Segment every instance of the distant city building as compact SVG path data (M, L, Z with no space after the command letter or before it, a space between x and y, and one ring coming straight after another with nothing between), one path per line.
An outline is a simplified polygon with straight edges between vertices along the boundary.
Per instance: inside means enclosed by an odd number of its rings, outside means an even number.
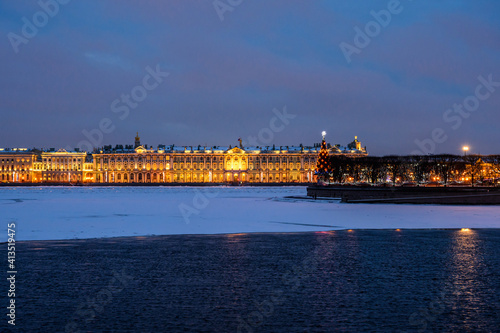
M75 183L218 183L236 182L269 183L315 182L316 180L314 173L320 145L306 146L267 146L243 147L240 140L239 145L234 147L212 146L172 146L159 145L156 149L141 144L138 132L133 145L105 146L93 153L61 150L42 151L22 149L0 149L0 160L2 173L0 182ZM352 157L367 156L367 151L356 138L346 147L328 145L329 155L344 155Z
M0 148L0 170L1 174L0 179L1 182L33 182L33 164L37 157L35 153L24 148L4 149Z
M76 183L85 181L86 172L89 172L92 180L93 167L92 163L85 165L85 162L87 154L86 152L68 152L63 149L61 149L55 152L41 152L40 162L35 163L34 168L34 180L39 179L43 182L67 182Z

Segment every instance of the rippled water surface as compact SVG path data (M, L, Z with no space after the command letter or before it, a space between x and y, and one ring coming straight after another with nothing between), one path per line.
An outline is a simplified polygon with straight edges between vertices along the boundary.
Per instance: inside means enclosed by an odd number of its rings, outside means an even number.
M144 237L64 241L37 241L17 243L17 311L16 330L24 332L331 332L418 332L498 332L500 325L500 230L364 230L287 234L250 234ZM9 289L4 279L1 290ZM4 317L3 327L8 326Z

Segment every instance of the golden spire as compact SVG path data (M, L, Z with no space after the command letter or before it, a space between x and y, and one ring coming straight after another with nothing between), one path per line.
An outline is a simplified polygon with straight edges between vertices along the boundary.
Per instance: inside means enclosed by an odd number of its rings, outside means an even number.
M137 131L137 136L135 137L135 141L134 148L136 148L140 146L141 145L140 142L140 138L138 134L138 133Z

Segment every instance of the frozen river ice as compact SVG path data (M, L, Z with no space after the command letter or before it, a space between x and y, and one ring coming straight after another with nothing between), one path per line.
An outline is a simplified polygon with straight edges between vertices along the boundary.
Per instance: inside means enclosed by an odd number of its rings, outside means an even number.
M16 240L43 240L151 235L243 233L256 232L296 232L344 229L447 228L500 228L500 206L386 205L344 204L334 200L304 200L285 198L291 196L305 196L306 187L83 187L2 187L0 191L0 211L6 235L7 223L16 222Z

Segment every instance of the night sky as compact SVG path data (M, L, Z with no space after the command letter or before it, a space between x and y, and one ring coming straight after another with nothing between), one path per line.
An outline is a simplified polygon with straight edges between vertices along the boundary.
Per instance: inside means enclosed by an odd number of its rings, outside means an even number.
M471 153L500 154L500 1L418 0L385 1L227 0L116 1L64 0L55 8L53 0L41 0L49 14L45 14L37 1L0 1L0 111L0 147L84 147L93 140L96 145L132 144L137 130L144 145L237 145L240 136L247 145L309 145L321 141L321 131L327 131L327 142L345 145L356 135L372 155L423 153L460 153L464 144L470 145Z

